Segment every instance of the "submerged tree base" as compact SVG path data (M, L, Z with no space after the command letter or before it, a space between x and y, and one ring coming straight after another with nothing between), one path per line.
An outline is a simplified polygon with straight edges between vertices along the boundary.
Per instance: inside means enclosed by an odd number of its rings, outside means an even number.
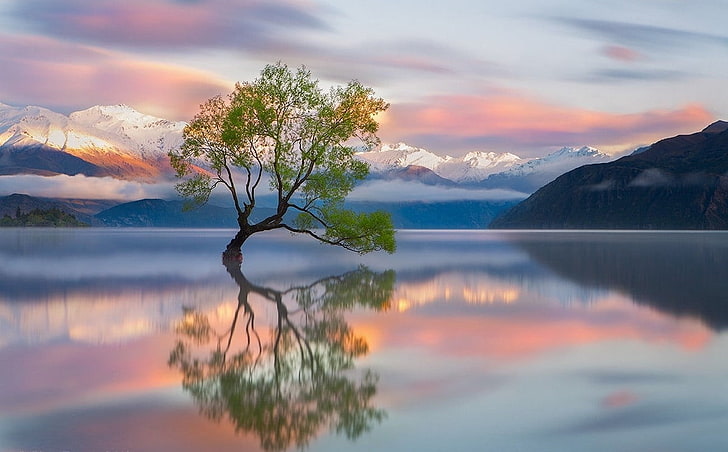
M237 264L241 264L243 260L243 256L241 251L237 250L226 250L222 252L222 263L225 265L237 263Z
M222 260L223 264L234 263L242 263L243 260L242 249L243 244L251 234L250 232L246 232L241 229L227 245L226 248L222 253Z

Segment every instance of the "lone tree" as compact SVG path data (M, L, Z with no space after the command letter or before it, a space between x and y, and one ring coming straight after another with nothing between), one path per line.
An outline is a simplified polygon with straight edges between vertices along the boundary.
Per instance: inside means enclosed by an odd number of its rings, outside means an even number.
M185 129L183 146L168 155L178 177L186 179L176 185L178 192L198 205L204 204L217 186L222 185L230 192L236 210L239 230L222 255L229 259L241 259L241 246L252 234L273 229L285 229L293 233L305 234L321 241L361 253L382 250L392 253L395 249L394 228L387 212L357 213L344 208L345 197L368 173L368 165L354 158L355 144L370 148L378 143L376 115L389 107L384 100L374 96L373 90L356 81L324 91L304 66L293 71L281 62L264 67L259 78L252 82L238 83L227 99L217 96L209 99ZM254 221L256 202L267 185L277 197L275 213ZM298 213L292 221L290 213Z

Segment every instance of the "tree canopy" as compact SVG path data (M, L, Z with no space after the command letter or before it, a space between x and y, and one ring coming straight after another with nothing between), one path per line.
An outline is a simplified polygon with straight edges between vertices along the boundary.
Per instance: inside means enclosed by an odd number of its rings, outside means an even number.
M357 145L370 149L379 142L377 115L389 108L387 103L357 81L323 90L304 66L294 71L281 62L264 67L259 78L251 82L237 83L234 90L227 98L218 95L208 100L184 130L184 142L180 149L170 153L171 164L183 181L177 185L178 192L198 204L205 203L214 189L221 186L228 190L237 212L240 231L228 246L226 253L239 254L243 242L254 233L275 229L282 229L311 236L321 241L361 253L380 250L395 251L394 229L389 214L384 212L357 213L345 208L344 200L357 183L368 175L368 164L354 158ZM261 219L253 214L260 197L269 188L277 199L274 211Z

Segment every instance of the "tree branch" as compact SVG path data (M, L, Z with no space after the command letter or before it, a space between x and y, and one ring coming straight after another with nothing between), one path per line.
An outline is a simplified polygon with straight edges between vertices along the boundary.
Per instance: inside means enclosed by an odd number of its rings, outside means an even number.
M331 240L317 234L311 230L301 229L294 228L290 226L282 223L279 227L283 228L293 233L298 233L308 235L320 241L325 243L342 247L345 249L356 252L360 252L362 251L345 243L348 240L360 239L366 237L365 235L361 235L357 236L341 238L337 240Z

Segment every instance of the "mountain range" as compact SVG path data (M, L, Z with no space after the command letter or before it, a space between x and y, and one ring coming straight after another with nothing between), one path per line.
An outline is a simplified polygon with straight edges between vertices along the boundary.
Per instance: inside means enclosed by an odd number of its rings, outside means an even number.
M150 182L173 178L173 172L169 164L167 154L182 143L185 122L174 122L141 113L125 105L99 106L65 115L40 107L14 107L0 103L0 175L22 174L51 175L61 174L103 177ZM471 152L461 157L442 156L430 151L400 143L384 146L374 151L357 153L357 158L369 163L371 179L399 179L432 185L514 189L528 194L565 171L589 163L608 161L611 157L590 147L574 148L566 147L541 159L525 159L511 153Z
M473 188L508 189L526 193L530 193L567 171L586 164L607 162L615 158L585 145L580 148L564 147L542 158L526 159L511 153L471 152L461 157L442 156L421 148L410 146L404 143L398 143L393 145L384 145L378 150L357 153L357 157L368 163L373 177L395 179L416 180L429 185L461 186Z
M490 227L502 228L559 229L585 228L628 229L728 229L728 122L718 120L700 132L663 139L638 152L608 163L588 165L569 171L541 188L528 198L494 220Z

